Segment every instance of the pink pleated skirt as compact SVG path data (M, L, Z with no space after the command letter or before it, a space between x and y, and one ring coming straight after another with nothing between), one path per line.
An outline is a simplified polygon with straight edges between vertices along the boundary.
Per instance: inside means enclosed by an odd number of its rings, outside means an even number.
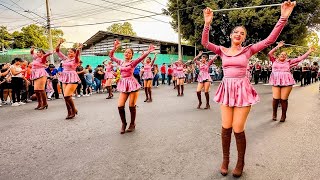
M142 76L142 79L146 80L151 79L155 78L154 77L152 72L144 72Z
M132 76L131 77L121 78L118 83L117 85L117 89L119 92L123 92L127 93L139 90L141 87L141 86L136 79Z
M198 76L198 77L197 81L201 83L202 82L206 81L211 82L212 80L209 74L209 73L204 72L200 72Z
M186 77L184 73L185 72L177 72L176 75L176 77L180 79L181 78L185 78Z
M114 72L105 72L104 79L114 79L115 77L113 73Z
M297 83L295 81L294 79L293 76L290 72L272 72L270 76L269 83L270 85L277 86L291 86Z
M80 79L77 73L75 72L77 71L63 71L59 77L58 80L63 83L67 84L76 83L80 81Z
M31 78L31 80L35 80L40 78L44 76L46 76L47 78L48 74L44 68L39 68L41 69L32 69L31 74L30 80Z
M215 102L231 107L241 107L250 106L255 104L260 101L258 94L249 81L250 80L246 77L242 77L244 78L223 78L223 79L218 88L215 95L214 100Z

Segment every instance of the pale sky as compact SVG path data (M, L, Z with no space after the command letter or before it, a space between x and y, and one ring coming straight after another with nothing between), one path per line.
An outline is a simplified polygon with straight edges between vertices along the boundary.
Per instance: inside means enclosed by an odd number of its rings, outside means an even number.
M65 26L83 24L113 21L152 15L152 12L157 13L162 13L161 9L167 4L167 0L93 0L89 1L83 0L49 0L52 18L52 26L64 30L64 37L70 42L83 42L100 30L107 30L105 29L113 23L100 24L91 26L71 27L58 27L61 26ZM177 35L171 27L170 22L171 18L166 16L154 16L155 19L146 18L129 21L133 26L134 31L136 32L138 36L160 40L173 42L177 42ZM32 13L27 13L23 10L29 10L43 17L46 15L45 0L1 0L0 3L5 5L34 20L40 21L45 25L45 20ZM0 6L0 24L8 26L8 29L12 32L16 30L20 30L22 25L35 23L33 21L16 13L9 10L2 6ZM150 12L146 12L106 2L104 1L109 1L122 4L126 4L128 6L145 10ZM81 3L83 2L87 2L91 4ZM116 11L118 10L123 12Z
M50 2L52 25L64 31L64 38L66 38L68 42L83 42L100 30L104 30L113 23L102 24L90 26L72 27L58 27L60 26L64 26L113 21L152 15L152 12L156 13L160 13L162 8L164 8L168 0L93 0L89 1L83 0L49 0ZM20 30L22 26L34 23L34 20L46 24L45 20L39 17L40 16L46 17L46 11L45 0L1 0L0 3L32 19L29 19L9 10L1 5L0 8L0 24L8 26L8 29L12 32L16 30ZM172 28L170 24L171 18L166 16L153 16L158 20L147 18L129 21L133 26L134 31L141 37L145 37L164 41L177 42L177 33ZM146 12L114 4L115 3L125 4L128 6L145 10L150 12ZM25 9L34 12L32 13L23 12ZM115 2L113 4L105 1ZM320 37L320 32L317 33Z

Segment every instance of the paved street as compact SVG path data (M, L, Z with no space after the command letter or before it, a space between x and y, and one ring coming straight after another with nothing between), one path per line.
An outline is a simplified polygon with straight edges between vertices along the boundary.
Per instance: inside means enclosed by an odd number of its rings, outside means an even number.
M221 127L219 106L211 101L211 110L196 110L197 100L195 92L196 84L185 85L185 97L178 97L172 87L162 86L153 89L153 103L144 103L144 92L140 91L137 113L137 129L134 133L119 135L121 125L117 109L117 101L118 93L113 100L105 100L106 94L76 99L75 103L79 111L77 118L72 121L64 120L66 113L65 105L63 100L49 101L49 109L42 111L33 110L37 103L28 104L21 107L13 107L5 106L0 108L0 180L22 179L26 180L31 179L35 180L52 179L60 180L65 179L135 179L139 180L146 179L202 180L219 179L233 179L231 173L226 177L222 177L219 173L220 164L222 159L220 132ZM271 121L272 111L271 107L272 95L270 86L260 84L255 86L261 98L261 102L254 106L249 116L246 130L248 143L245 170L241 179L256 180L275 180L279 179L294 180L312 180L319 179L320 173L320 140L320 95L318 90L319 84L314 84L307 87L294 87L289 100L288 118L285 123ZM230 171L234 168L236 161L236 149L233 137L231 148L231 156ZM219 83L214 83L210 92L211 100ZM130 119L128 106L126 107L127 119Z

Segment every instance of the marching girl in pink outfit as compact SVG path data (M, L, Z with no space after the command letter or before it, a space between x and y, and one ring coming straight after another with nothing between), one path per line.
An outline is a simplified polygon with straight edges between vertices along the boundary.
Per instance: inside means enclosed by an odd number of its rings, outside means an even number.
M249 62L249 58L253 55L269 46L275 42L285 25L295 5L295 2L285 1L281 7L281 17L270 35L264 40L255 44L244 47L241 44L245 41L246 35L246 29L242 26L235 27L230 35L231 43L231 48L222 47L209 42L209 31L213 16L213 12L210 8L206 8L204 11L205 24L202 36L202 45L222 58L222 64L224 72L224 77L220 85L217 90L214 100L221 104L222 127L222 131L221 135L222 139L223 161L220 170L221 174L225 176L228 172L229 156L230 150L231 134L233 129L235 135L238 154L238 159L237 164L233 172L233 176L240 177L243 171L246 146L246 138L244 130L246 121L252 105L258 102L259 100L257 93L252 86L247 77L247 66Z
M296 83L290 71L291 67L295 66L300 62L308 57L308 55L314 51L315 50L314 48L310 48L305 54L297 58L293 59L287 59L287 55L286 52L281 52L277 59L274 55L275 51L284 45L284 41L281 41L277 46L268 53L270 61L272 62L272 72L270 76L269 84L273 85L272 89L273 95L273 104L272 102L273 110L273 118L272 118L275 122L277 119L277 110L279 102L281 103L282 113L281 117L280 122L285 122L287 109L288 107L288 99L293 85Z
M56 52L59 57L62 61L63 71L60 75L58 79L62 84L65 102L67 108L68 114L66 118L67 119L73 119L78 112L76 108L72 99L72 96L78 85L78 83L80 79L76 71L77 66L79 65L80 59L79 57L80 53L80 49L82 49L82 44L79 44L77 49L74 48L68 49L68 54L66 57L60 50L60 45L65 41L62 39L60 39L56 48Z
M185 76L186 78L184 71L184 62L183 64L182 60L178 60L175 64L176 68L176 80L177 84L176 87L178 92L177 96L183 96L184 94L184 86Z
M154 58L151 62L151 58L149 57L148 56L145 63L143 63L144 67L144 72L142 78L144 81L144 86L146 97L145 101L143 102L152 102L152 94L151 90L152 86L152 83L154 76L152 72L152 68L156 59L156 54L155 53Z
M120 46L120 42L116 39L114 43L114 48L110 51L109 56L111 60L117 63L120 67L121 78L117 85L117 89L120 93L118 104L118 108L120 117L122 122L122 127L120 133L123 134L126 132L130 132L134 131L136 126L135 122L136 114L136 103L138 98L139 90L141 87L140 85L134 77L133 74L135 67L147 57L149 53L155 50L154 46L151 44L147 52L137 59L132 61L133 53L133 49L126 49L124 53L125 60L121 60L115 57L114 53ZM126 123L125 108L124 106L129 96L129 106L131 117L131 122L129 127L126 131L127 121Z
M113 97L112 88L112 80L115 78L113 68L114 67L112 63L112 61L108 61L107 65L106 63L105 66L105 73L104 78L106 81L106 87L109 95L108 96L106 99L111 99Z
M45 87L47 80L48 75L45 69L46 67L47 57L53 53L45 53L44 50L40 49L38 51L35 55L34 51L34 47L32 47L30 52L33 58L31 74L31 78L30 79L34 81L34 89L38 102L38 106L34 109L37 110L42 110L46 108L47 109L48 108L46 92L45 91Z
M208 55L207 54L203 54L201 50L199 54L199 55L194 58L194 60L195 64L199 66L200 72L197 79L198 83L197 90L197 95L199 103L197 109L200 109L202 104L201 95L201 91L204 87L204 89L206 100L206 107L203 109L210 109L209 98L209 91L212 80L209 73L209 68L217 57L217 55L212 59L208 62L207 63L208 57ZM198 60L201 56L201 60L200 61Z

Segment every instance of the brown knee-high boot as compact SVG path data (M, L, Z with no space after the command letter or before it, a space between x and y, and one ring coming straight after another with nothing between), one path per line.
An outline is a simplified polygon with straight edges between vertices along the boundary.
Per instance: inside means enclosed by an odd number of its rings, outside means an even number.
M149 100L149 95L148 97L149 92L148 91L148 87L144 87L146 97L147 98L143 101L146 102Z
M206 102L206 107L203 109L210 109L209 98L209 92L205 92Z
M111 99L112 97L113 96L111 90L112 92L112 90L111 86L108 86L106 87L108 92L108 97L105 99Z
M198 101L199 101L197 109L200 109L202 104L201 95L201 91L197 91L197 93Z
M40 93L41 99L41 103L42 103L40 108L37 109L39 110L48 109L47 98L45 90L41 90Z
M236 166L234 170L233 171L233 176L236 177L240 177L242 174L245 162L244 163L245 159L246 143L246 139L245 132L240 132L242 133L234 133L236 141L237 150L238 152L238 158Z
M277 119L277 112L278 106L280 99L275 99L273 98L272 106L273 108L273 115L272 120L276 121Z
M129 128L128 127L127 132L131 132L135 130L135 126L136 126L135 122L136 116L136 106L132 106L134 107L129 107L131 116L131 120Z
M36 108L35 109L35 110L39 110L39 109L42 105L41 93L40 95L41 90L35 90L35 93L37 98L38 104Z
M176 85L177 91L178 91L178 95L176 96L180 96L180 85Z
M222 143L223 155L223 161L221 166L220 171L223 176L226 176L228 173L229 158L230 152L230 146L231 140L232 128L230 128L226 129L222 127L221 134Z
M181 89L181 96L185 95L184 94L184 85L180 85Z
M64 96L66 106L67 108L68 114L66 118L67 119L71 119L72 117L72 109L69 103L69 98L72 98L70 96L66 96L65 98Z
M123 134L125 133L126 127L127 125L125 111L125 107L123 106L119 107L118 108L119 113L122 123L122 125L120 133Z
M69 99L69 104L71 108L73 117L77 114L78 114L78 110L75 108L74 101L73 102L71 95Z
M148 87L148 90L149 98L148 102L152 102L152 94L151 87Z
M285 122L286 118L286 114L288 106L288 100L285 100L281 99L280 101L282 109L282 113L281 117L280 122Z

